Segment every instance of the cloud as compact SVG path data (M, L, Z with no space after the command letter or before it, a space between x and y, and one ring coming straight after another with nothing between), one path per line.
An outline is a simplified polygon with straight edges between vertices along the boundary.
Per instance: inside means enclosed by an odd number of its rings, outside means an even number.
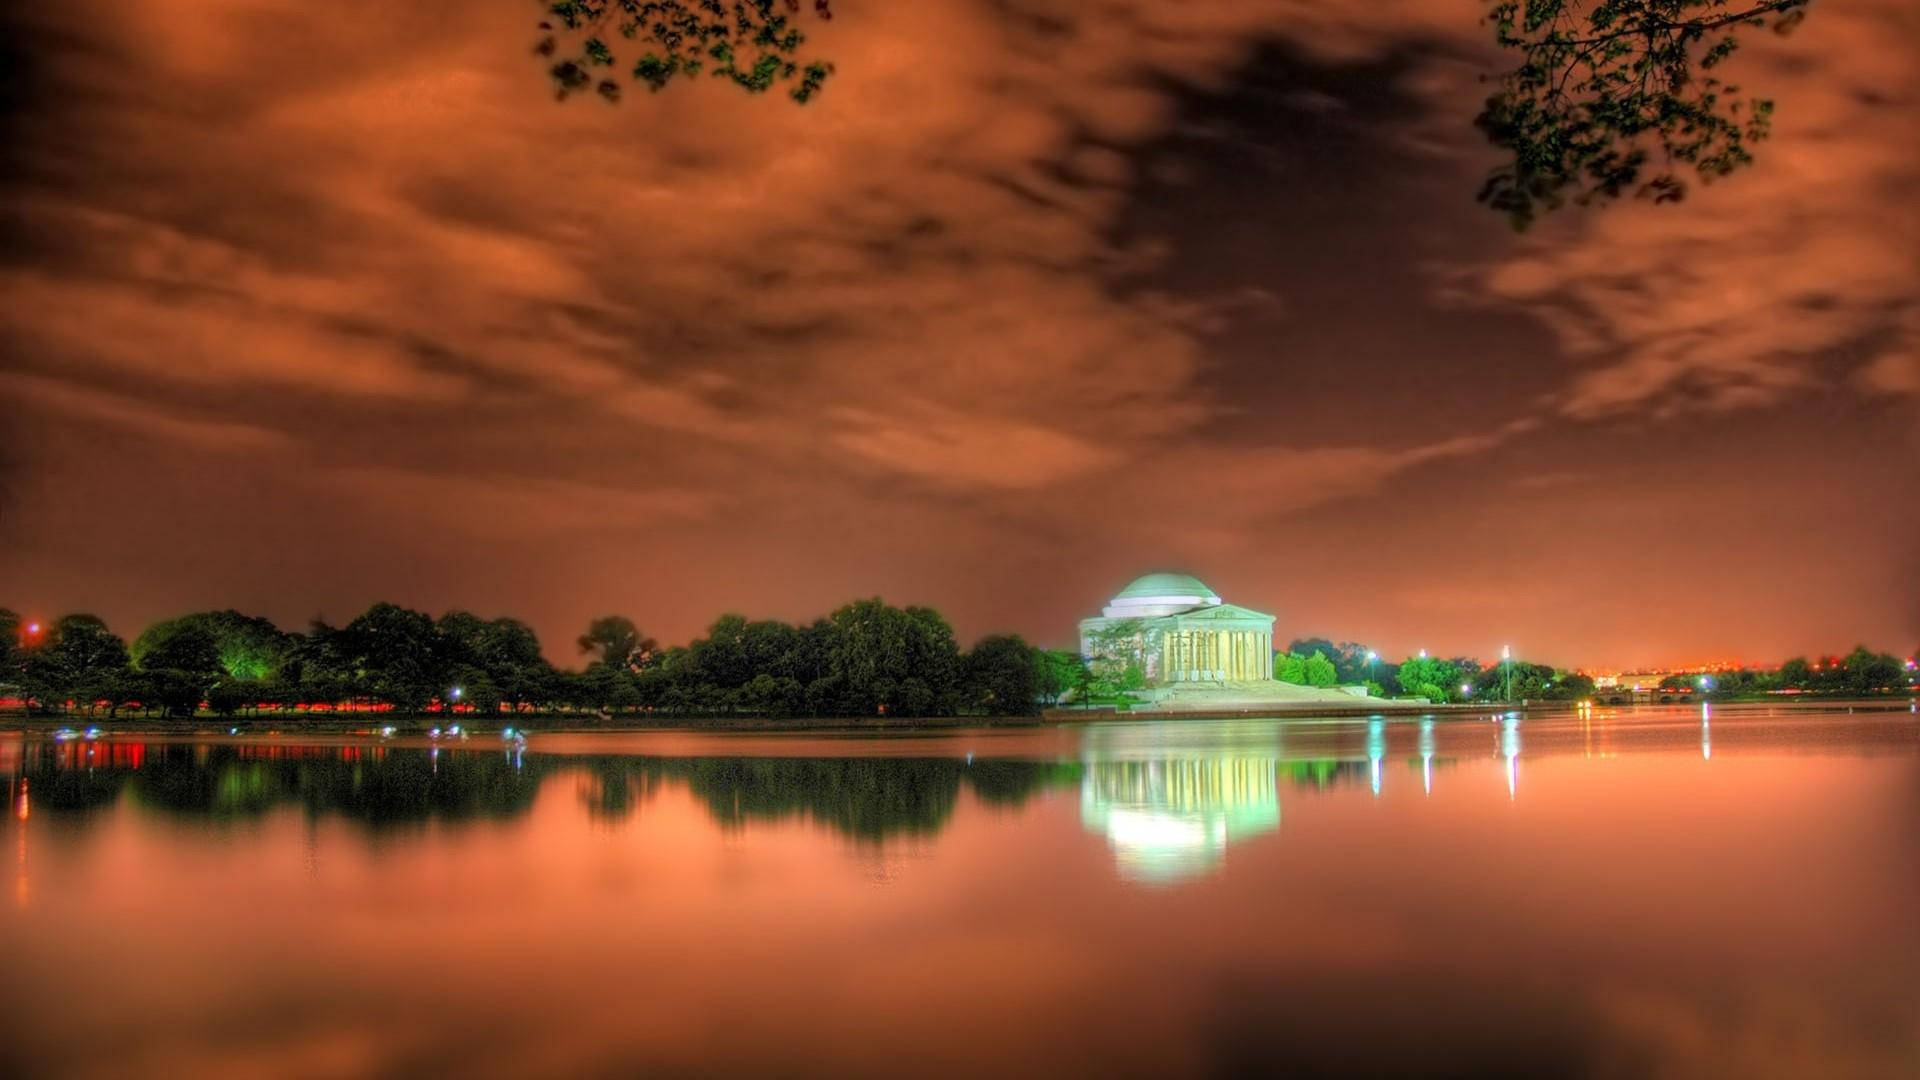
M1909 395L1920 394L1920 352L1888 352L1881 355L1858 372L1858 382L1871 391L1892 395Z
M0 388L19 399L62 414L67 418L102 424L133 435L175 441L213 450L252 453L287 450L294 444L279 432L240 422L173 415L153 402L102 391L90 390L74 384L41 376L21 374L0 374Z
M1146 73L1216 71L1244 52L1248 34L1277 25L1335 55L1449 20L1410 3L1379 25L1296 3L1116 7L1093 14L1076 4L1017 4L993 13L963 2L854 9L815 35L843 72L820 103L802 111L702 84L614 108L550 101L537 64L510 46L531 38L524 10L429 5L327 14L272 0L193 5L141 0L86 18L89 47L59 56L41 156L61 181L31 190L41 243L33 263L9 270L8 318L49 377L116 368L124 382L205 382L477 411L577 409L588 426L633 422L693 439L747 445L863 475L872 467L986 492L1059 483L1192 432L1222 408L1205 379L1202 335L1256 291L1198 304L1115 290L1110 279L1142 254L1118 249L1105 232L1129 192L1127 145L1167 123L1170 98ZM289 438L330 442L334 433L287 409ZM864 429L818 438L819 417L869 417ZM51 154L53 140L81 140L79 156Z
M699 521L708 518L725 502L719 494L640 482L628 487L509 475L448 475L416 470L370 467L331 469L321 475L322 486L350 494L355 502L379 510L386 520L406 520L412 508L429 503L449 508L449 520L481 536L544 537L590 530L616 534L642 532L663 522Z
M1737 58L1781 101L1780 132L1753 169L1684 206L1567 213L1518 246L1469 197L1485 152L1469 127L1488 33L1457 2L1258 0L854 3L814 37L840 73L806 109L702 81L622 103L555 102L530 48L537 11L517 4L298 4L288 0L88 0L12 15L35 57L29 107L10 118L17 165L4 181L12 246L0 256L0 334L33 397L89 424L26 423L58 447L71 491L125 491L112 463L86 454L92 422L216 446L276 448L301 466L257 477L258 521L347 495L413 535L461 528L461 552L420 555L449 580L487 580L547 619L622 588L655 624L701 625L717 601L817 606L882 585L1037 630L1058 617L1061 550L1096 551L1075 573L1123 575L1151 563L1259 549L1285 518L1417 496L1423 471L1548 440L1529 417L1765 405L1829 382L1912 397L1912 163L1888 132L1912 115L1912 74L1878 42L1905 25L1893 0L1813 12L1800 37ZM482 542L550 537L572 528L584 536L533 571ZM245 562L244 534L182 538L206 566ZM681 569L666 583L638 568L633 532ZM1426 272L1427 250L1454 257L1445 277Z
M853 409L841 409L829 414L835 443L884 468L921 477L940 485L1030 490L1053 486L1064 479L1083 475L1112 461L1114 455L1073 437L1048 428L1011 422L989 423L957 415L933 403L924 402L884 415Z

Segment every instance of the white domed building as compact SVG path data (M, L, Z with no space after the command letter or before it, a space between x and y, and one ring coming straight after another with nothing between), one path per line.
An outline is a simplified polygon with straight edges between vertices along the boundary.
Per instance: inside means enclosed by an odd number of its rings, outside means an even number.
M1088 657L1120 650L1138 659L1150 684L1272 680L1274 616L1224 602L1216 593L1191 575L1155 572L1136 579L1114 596L1100 615L1080 622L1081 652Z

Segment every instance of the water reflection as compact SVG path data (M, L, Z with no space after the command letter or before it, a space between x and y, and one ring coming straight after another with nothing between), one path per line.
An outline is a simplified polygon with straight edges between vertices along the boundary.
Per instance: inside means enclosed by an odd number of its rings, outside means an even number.
M1082 789L1081 816L1084 826L1107 837L1122 876L1145 882L1171 882L1203 872L1219 864L1228 844L1280 828L1280 812L1278 787L1279 760L1276 754L1245 753L1228 756L1171 758L1145 761L1089 761Z
M1499 743L1499 751L1505 762L1505 771L1509 800L1516 799L1517 793L1518 759L1521 751L1520 718L1519 713L1507 713L1501 719L1501 729Z
M867 739L848 736L536 735L519 757L497 745L359 741L101 739L92 749L0 733L13 896L0 926L0 1074L21 1076L982 1074L996 1072L1207 1075L1448 1076L1913 1076L1912 972L1920 967L1920 851L1911 840L1920 776L1920 726L1901 701L1896 714L1771 718L1732 706L1671 708L1623 724L1605 708L1565 717L1480 715L1342 721L1129 723Z
M1017 806L1040 789L1075 785L1081 778L1080 764L997 759L733 757L672 758L625 755L529 755L517 747L504 751L325 744L110 742L93 744L34 742L25 744L11 777L22 820L32 791L35 808L55 815L87 816L122 802L169 815L219 821L257 818L283 807L299 807L312 817L340 817L375 828L403 827L433 821L505 820L527 814L543 785L556 777L574 776L586 812L595 819L614 823L630 817L665 782L685 785L723 829L802 816L851 838L878 842L896 835L932 835L947 823L963 788L987 804Z
M566 783L588 819L608 825L628 821L668 785L685 790L722 831L757 823L804 819L860 844L937 835L948 826L964 793L982 804L1017 807L1045 790L1078 791L1080 826L1105 839L1120 877L1149 885L1181 882L1218 870L1233 845L1280 830L1285 792L1316 794L1363 782L1375 800L1395 795L1398 759L1417 777L1422 796L1434 797L1437 772L1461 761L1489 757L1485 723L1494 724L1490 755L1509 801L1517 801L1523 727L1548 739L1547 752L1608 756L1616 751L1612 713L1585 708L1557 720L1528 720L1515 711L1437 723L1433 717L1296 724L1260 720L1091 724L1073 731L1078 752L1049 758L976 755L970 742L935 744L908 757L872 752L887 742L826 739L806 744L806 756L761 752L737 755L541 752L520 738L500 749L350 740L307 744L273 739L150 741L125 738L67 741L17 735L0 740L0 768L8 774L8 815L18 823L37 813L63 819L85 818L122 803L151 814L216 823L254 819L288 807L381 830L429 823L516 819L529 814L544 784ZM1670 749L1674 727L1649 723L1620 730ZM1698 716L1698 753L1713 760L1712 708L1702 704ZM1729 729L1749 743L1758 728Z
M1424 718L1419 721L1418 747L1421 761L1423 788L1423 794L1430 796L1432 791L1432 761L1435 749L1434 721L1430 718Z
M1083 740L1084 781L1081 791L1082 826L1106 838L1121 878L1145 884L1172 884L1217 870L1231 845L1280 829L1282 786L1320 793L1364 777L1378 797L1388 742L1386 722L1377 718L1367 723L1363 761L1346 745L1325 746L1298 734L1299 747L1283 745L1288 729L1269 720L1188 725L1090 725Z

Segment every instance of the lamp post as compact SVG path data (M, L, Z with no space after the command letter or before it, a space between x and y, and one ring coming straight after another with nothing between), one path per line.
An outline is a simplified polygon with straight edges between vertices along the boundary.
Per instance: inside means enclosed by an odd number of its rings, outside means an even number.
M1368 681L1370 684L1375 682L1374 675L1374 667L1378 657L1377 651L1369 650L1366 657L1368 665Z
M1505 688L1504 697L1507 702L1512 702L1511 683L1511 647L1503 644L1502 657L1502 665L1505 678Z

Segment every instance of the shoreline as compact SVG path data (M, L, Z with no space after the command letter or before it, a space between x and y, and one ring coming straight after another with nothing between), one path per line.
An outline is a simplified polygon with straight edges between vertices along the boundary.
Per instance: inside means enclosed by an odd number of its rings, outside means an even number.
M666 716L587 718L557 714L478 721L460 721L470 733L496 733L509 727L527 734L577 734L661 731L775 734L786 732L915 734L928 731L987 728L1029 729L1097 722L1241 719L1304 720L1347 720L1380 717L1428 717L1446 719L1515 712L1525 715L1570 714L1581 708L1576 702L1441 704L1390 703L1345 707L1311 704L1234 709L1173 710L1096 708L1053 708L1031 717L959 716L895 718L803 717L798 718ZM98 727L100 735L209 736L242 735L374 735L390 725L396 736L421 736L440 726L432 715L359 714L353 719L302 715L240 718L117 718L73 716L35 716L0 713L0 730L45 734L67 728L79 732ZM1871 698L1797 698L1791 701L1743 700L1704 703L1730 712L1866 711L1913 711L1920 700L1910 696ZM1595 706L1607 710L1689 710L1694 703Z

